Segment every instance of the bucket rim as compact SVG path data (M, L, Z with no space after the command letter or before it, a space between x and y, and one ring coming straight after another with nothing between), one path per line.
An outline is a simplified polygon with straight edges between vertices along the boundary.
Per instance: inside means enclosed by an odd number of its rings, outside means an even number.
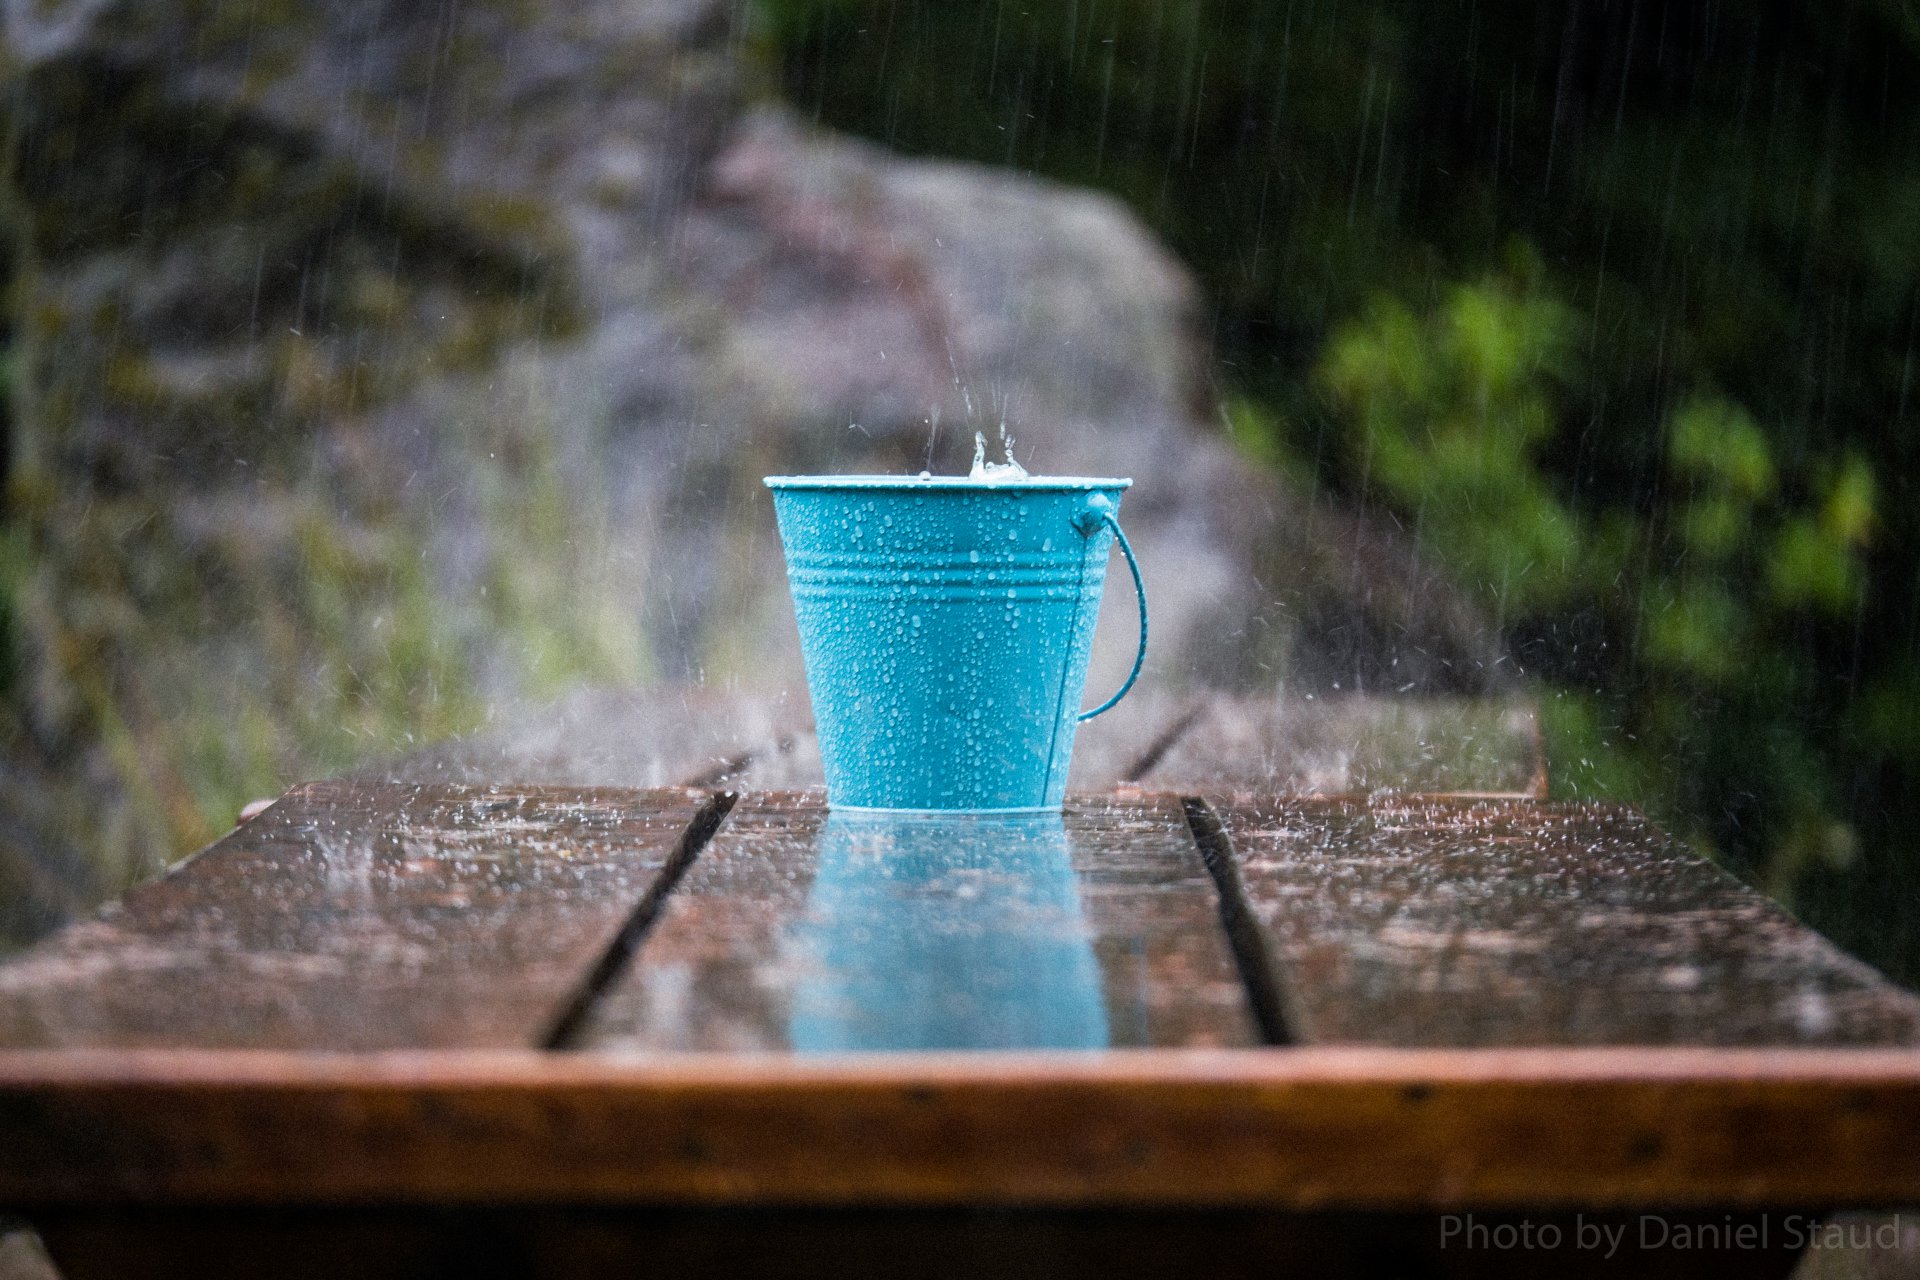
M968 476L946 475L918 476L849 474L845 475L777 475L764 477L763 482L769 489L933 491L983 492L988 491L1060 491L1125 490L1133 483L1131 478L1060 476L1036 476L1008 479L974 479Z

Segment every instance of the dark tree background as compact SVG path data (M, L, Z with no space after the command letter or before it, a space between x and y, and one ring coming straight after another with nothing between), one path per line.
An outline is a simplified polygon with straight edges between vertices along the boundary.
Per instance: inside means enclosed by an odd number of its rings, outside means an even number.
M1213 303L1223 419L1249 452L1400 519L1500 616L1516 661L1539 680L1556 785L1565 795L1614 795L1644 804L1856 949L1912 981L1920 977L1920 648L1920 508L1913 491L1915 335L1920 309L1920 12L1902 0L1728 4L1483 0L1027 0L764 0L763 33L788 95L823 121L916 152L998 163L1112 191L1138 210L1200 274Z

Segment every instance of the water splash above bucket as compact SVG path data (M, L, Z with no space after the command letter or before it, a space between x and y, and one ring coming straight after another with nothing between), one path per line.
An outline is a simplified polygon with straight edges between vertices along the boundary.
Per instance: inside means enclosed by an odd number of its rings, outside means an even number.
M969 479L989 482L1027 479L1030 475L1014 458L1012 453L1013 439L1003 423L1000 429L1000 440L1004 460L999 462L989 461L986 456L987 442L983 432L976 432L976 446Z

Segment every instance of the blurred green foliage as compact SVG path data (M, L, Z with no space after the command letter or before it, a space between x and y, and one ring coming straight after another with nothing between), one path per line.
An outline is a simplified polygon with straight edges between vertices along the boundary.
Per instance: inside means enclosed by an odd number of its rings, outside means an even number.
M1209 294L1229 424L1254 457L1393 513L1502 618L1512 652L1539 683L1556 789L1640 801L1854 947L1914 981L1920 974L1920 509L1915 500L1915 345L1920 309L1920 20L1903 0L1703 6L1642 0L1371 0L1367 3L1284 0L760 0L764 45L790 96L823 121L916 152L1010 165L1119 194L1197 270Z
M1319 386L1351 425L1349 466L1359 488L1411 513L1417 539L1443 551L1453 571L1510 611L1544 609L1570 600L1587 574L1611 578L1618 563L1596 560L1596 539L1539 467L1538 452L1558 431L1558 393L1578 375L1572 310L1536 287L1493 280L1453 288L1426 314L1389 295L1371 300L1359 318L1334 330L1314 374Z
M1585 682L1555 681L1546 722L1562 793L1625 797L1661 810L1699 843L1720 847L1708 786L1722 767L1771 796L1770 842L1750 868L1788 896L1811 856L1850 858L1854 843L1817 740L1794 721L1807 702L1805 656L1793 641L1803 626L1849 622L1864 602L1866 545L1875 523L1872 470L1856 455L1814 458L1783 477L1767 434L1735 403L1708 393L1682 399L1668 416L1660 502L1638 509L1587 503L1541 464L1540 450L1560 433L1567 404L1583 387L1572 343L1573 310L1548 296L1531 262L1521 271L1454 288L1423 315L1389 297L1332 332L1314 375L1334 412L1350 426L1351 476L1362 498L1400 512L1418 537L1507 618L1535 628L1569 615L1587 618L1600 634L1624 637L1624 671L1604 664Z

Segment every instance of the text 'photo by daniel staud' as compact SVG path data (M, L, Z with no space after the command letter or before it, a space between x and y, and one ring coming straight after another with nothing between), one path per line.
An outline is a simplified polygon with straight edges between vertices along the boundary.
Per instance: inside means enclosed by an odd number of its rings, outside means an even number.
M1920 1218L1903 1214L1841 1215L1837 1217L1802 1213L1764 1213L1714 1216L1646 1213L1634 1215L1585 1215L1537 1219L1507 1215L1443 1214L1437 1224L1442 1249L1524 1252L1583 1251L1614 1259L1626 1247L1628 1257L1639 1251L1759 1252L1782 1249L1792 1252L1878 1252L1890 1255L1920 1247Z

